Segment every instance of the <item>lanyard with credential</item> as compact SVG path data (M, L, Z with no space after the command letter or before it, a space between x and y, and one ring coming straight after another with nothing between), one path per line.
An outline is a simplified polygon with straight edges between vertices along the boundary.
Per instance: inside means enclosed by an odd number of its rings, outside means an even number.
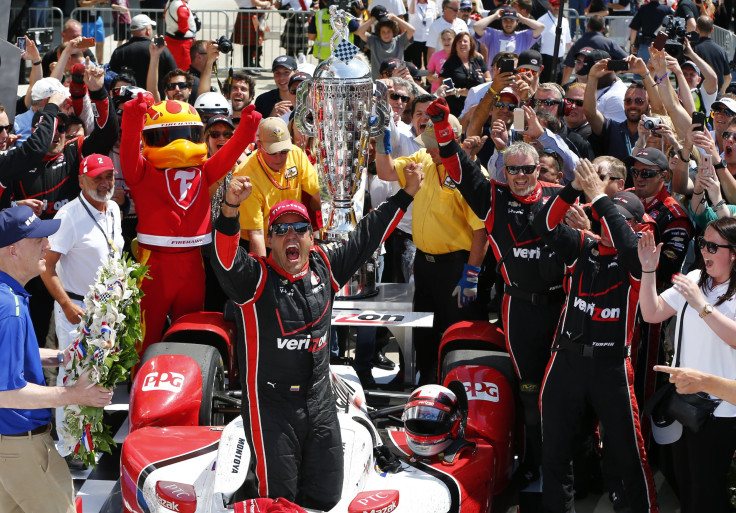
M92 220L95 226L102 232L107 244L109 251L109 255L111 259L117 255L118 249L114 242L113 238L107 234L105 230L101 227L85 203L81 195L80 196L80 202ZM114 213L113 215L113 225L111 231L114 237ZM107 214L105 214L105 222L107 228Z

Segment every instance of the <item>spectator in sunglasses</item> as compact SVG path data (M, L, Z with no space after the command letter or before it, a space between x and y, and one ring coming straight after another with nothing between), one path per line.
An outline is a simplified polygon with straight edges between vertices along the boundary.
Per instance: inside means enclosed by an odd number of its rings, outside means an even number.
M261 122L258 132L258 149L249 156L235 171L233 176L248 176L253 185L253 190L249 197L240 205L241 236L250 252L260 256L266 256L266 237L264 232L271 209L278 201L291 200L305 203L316 225L317 221L316 213L321 212L318 177L314 167L303 150L293 143L286 123L282 118L270 117Z
M173 70L166 75L163 80L166 98L172 100L176 100L188 102L192 93L193 77L188 72L184 72L180 70Z
M680 271L686 254L689 242L693 235L693 225L686 212L670 194L666 187L666 182L669 176L669 162L667 158L660 150L652 148L644 148L625 160L629 166L629 174L633 179L634 187L633 191L641 200L644 205L645 210L656 222L662 244L662 257L657 268L657 280L661 283L671 283L672 276Z
M6 151L12 146L17 138L13 134L13 126L10 122L5 107L0 103L0 151Z
M564 120L569 132L576 133L586 139L589 139L592 133L590 125L585 116L583 109L583 103L586 85L582 83L576 82L569 86L565 95L564 102Z

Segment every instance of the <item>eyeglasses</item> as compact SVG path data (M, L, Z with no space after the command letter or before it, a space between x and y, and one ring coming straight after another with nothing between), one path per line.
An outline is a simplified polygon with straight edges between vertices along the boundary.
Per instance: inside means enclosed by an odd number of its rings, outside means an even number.
M552 106L561 104L563 100L543 99L534 99L530 102L532 107L536 107L540 105L548 106Z
M227 139L233 138L232 137L234 133L233 131L226 131L212 130L209 132L209 136L216 139L221 137L221 136Z
M736 137L736 132L728 131L724 131L722 134L722 138L725 140L727 140L733 137Z
M712 241L707 241L702 235L696 238L696 243L699 250L701 250L704 248L711 254L716 254L719 248L731 248L731 245L726 245L718 244Z
M306 234L310 227L310 224L306 222L296 222L294 223L276 223L271 225L269 231L272 235L283 236L287 234L290 227L296 234L301 235Z
M517 104L513 103L509 103L498 101L494 104L497 109L505 109L509 111L513 111L516 107L517 109Z
M672 149L671 151L670 149L667 155L669 159L674 158L676 157L679 158L679 155L675 150Z
M624 100L624 104L629 105L633 103L640 106L645 104L646 100L642 98L625 98Z
M509 175L516 175L520 173L527 175L534 173L537 169L537 165L523 165L519 166L504 166Z
M522 73L528 72L532 74L534 76L536 76L538 72L535 70L528 68L519 68L518 67L517 72Z
M191 88L192 84L191 82L174 82L166 85L166 90L168 91L172 91L178 88L181 89L186 89Z
M464 8L460 10L463 12L472 12L472 7L470 8Z
M10 133L10 132L13 127L13 125L9 125L5 125L4 126L0 125L0 132L5 131L8 133Z
M725 108L713 107L712 110L711 115L721 114L725 114L732 117L732 116L736 115L734 112L727 108Z
M459 8L455 8L448 6L446 8L451 10L455 12L458 12L459 10Z
M577 106L578 107L582 107L584 102L583 100L579 99L570 99L566 98L565 101L566 102L571 105Z
M397 93L391 93L389 96L391 100L397 101L400 100L405 103L408 103L410 100L410 96L401 95Z
M284 156L288 155L291 150L289 149L287 150L282 150L277 152L271 153L265 152L270 156L274 156L279 155Z
M653 169L649 168L645 169L637 169L632 167L630 169L630 173L635 179L640 177L644 179L648 179L653 178L657 176L662 173L662 169Z

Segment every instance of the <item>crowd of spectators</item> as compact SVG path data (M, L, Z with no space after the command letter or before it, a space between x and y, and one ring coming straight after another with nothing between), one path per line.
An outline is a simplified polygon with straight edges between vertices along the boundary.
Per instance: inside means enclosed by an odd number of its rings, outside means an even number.
M628 1L580 4L581 25L559 17L560 1L512 0L510 4L461 0L374 1L343 6L359 19L350 22L351 39L374 80L385 83L390 117L387 133L371 143L361 215L406 184L404 170L422 166L425 184L381 251L379 275L384 282L415 283L415 309L434 313L434 326L417 334L418 383L436 383L439 340L444 330L458 320L487 320L496 313L517 372L526 451L519 472L529 484L544 476L544 502L549 511L573 511L572 455L579 437L593 436L585 405L592 406L603 428L603 458L612 461L607 483L616 507L657 512L648 460L650 420L640 411L657 383L652 365L668 363L674 343L667 321L689 303L708 340L682 339L681 365L725 379L736 379L736 322L732 309L736 230L727 219L736 214L736 102L729 56L713 40L714 22L730 27L727 2L680 2L675 12L665 0L636 5ZM269 210L281 200L304 202L315 230L322 226L318 142L300 131L293 118L300 87L316 69L304 56L328 57L332 33L327 2L242 0L233 35L249 70L262 64L263 9L290 10L280 39L285 52L272 60L273 88L258 95L252 71L232 69L222 84L212 68L220 54L217 42L196 39L196 17L182 0L167 5L180 19L165 22L166 40L156 40L158 22L144 13L123 18L109 62L83 42L83 34L99 37L96 18L64 23L62 44L42 55L29 37L22 58L31 63L29 92L17 100L15 120L0 105L0 208L27 204L40 219L63 218L72 207L99 206L104 223L109 208L117 242L140 257L172 262L171 240L193 247L197 256L186 264L196 268L208 251L209 231L233 177L249 177L254 190L239 208L241 245L257 256L267 256ZM736 447L736 406L716 409L712 430L684 434L675 444L673 481L682 496L682 511L729 511L725 470ZM79 311L81 284L61 284L74 264L57 235L49 262L59 266L29 281L30 313L39 345L56 346L53 311L67 336ZM203 308L222 310L226 298L205 258L204 270L187 277L186 301L163 288L149 295L146 344L160 337L166 319ZM212 207L187 211L192 237L151 227L174 222L167 213L155 219L148 201L136 206L135 198L152 197L151 186L185 210L207 193ZM355 366L363 386L376 387L369 361L388 369L395 365L382 354L381 331L359 332ZM606 411L607 396L581 397L561 408L574 379L558 370L566 364L577 379L598 373L601 383L573 382L598 394L610 378L617 415ZM161 100L191 117L174 131L156 132L145 110ZM94 196L93 174L77 178L92 154L105 158L103 200ZM633 15L624 47L607 37L609 12ZM674 15L680 17L688 35L658 48L657 39ZM688 473L703 464L701 451L718 451L719 469L688 483ZM625 318L602 318L597 304L625 312ZM164 186L149 176L184 168ZM187 143L162 153L176 135ZM330 350L338 357L342 346L333 339ZM647 304L639 311L636 306L640 292ZM167 274L161 283L174 284L177 278ZM627 411L633 422L618 423ZM142 127L143 153L137 152Z

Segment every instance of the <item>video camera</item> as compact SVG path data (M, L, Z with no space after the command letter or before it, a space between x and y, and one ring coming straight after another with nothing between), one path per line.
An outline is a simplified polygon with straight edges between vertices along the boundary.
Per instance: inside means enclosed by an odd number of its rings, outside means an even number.
M696 32L687 32L685 19L680 17L667 16L663 25L663 30L667 35L668 39L665 45L665 51L670 55L681 61L682 59L685 39L689 40L691 44L696 43L699 39L699 34Z

